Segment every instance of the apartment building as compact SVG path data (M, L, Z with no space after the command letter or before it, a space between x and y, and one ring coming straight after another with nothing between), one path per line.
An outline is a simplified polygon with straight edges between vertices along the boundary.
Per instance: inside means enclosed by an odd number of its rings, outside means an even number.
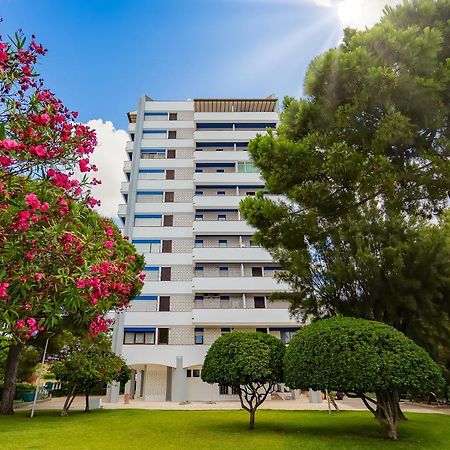
M211 344L224 333L244 331L258 331L275 335L287 343L299 326L289 315L287 302L268 302L268 296L272 291L287 290L287 286L277 282L274 276L278 268L268 253L252 241L253 229L240 217L239 204L242 199L264 189L264 182L249 158L248 142L258 134L265 134L268 127L275 128L278 122L277 100L272 97L257 99L198 99L182 101L156 101L143 96L136 111L128 113L130 141L126 147L128 158L123 167L127 178L121 189L125 203L119 206L119 214L124 224L124 232L146 258L146 279L142 294L133 300L130 308L116 318L113 345L115 352L123 356L133 371L130 392L131 398L141 398L145 401L212 401L227 400L237 397L230 387L204 384L201 379L202 362ZM117 390L114 386L109 393L111 401L117 401Z

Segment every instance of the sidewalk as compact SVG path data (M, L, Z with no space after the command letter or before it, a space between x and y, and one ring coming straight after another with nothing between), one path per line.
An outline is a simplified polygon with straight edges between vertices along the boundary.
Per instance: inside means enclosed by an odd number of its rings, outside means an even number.
M202 402L190 402L186 403L166 402L145 402L142 400L130 400L130 404L124 404L123 396L121 396L118 403L105 403L105 397L94 397L91 398L102 398L103 409L134 409L157 410L236 410L240 409L240 403L237 401L223 401L214 403ZM306 396L302 396L299 400L268 400L261 405L260 409L297 410L321 410L325 411L329 408L326 400L318 404L310 403ZM408 402L402 402L402 411L407 412L436 413L450 415L450 407L446 406L431 406ZM345 398L345 399L337 402L340 409L344 411L357 410L365 411L367 410L361 400ZM61 397L39 402L36 406L36 410L62 409L65 399ZM85 405L85 397L77 397L71 406L71 410L83 410ZM27 410L31 409L31 404L23 404L15 409Z

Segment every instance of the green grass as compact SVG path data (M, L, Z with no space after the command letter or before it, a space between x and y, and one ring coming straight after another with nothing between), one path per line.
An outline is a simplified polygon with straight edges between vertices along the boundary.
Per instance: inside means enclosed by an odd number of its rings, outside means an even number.
M0 446L1 450L26 449L64 450L69 449L160 449L234 449L309 449L313 450L328 449L409 449L450 449L450 416L434 414L408 414L409 421L400 425L399 441L393 442L384 438L381 428L368 412L341 412L328 416L327 412L315 411L294 411L262 410L257 412L255 429L251 431L247 429L248 414L243 411L230 410L212 411L110 410L101 410L86 414L81 412L72 412L69 417L60 417L57 411L38 411L35 418L31 419L22 411L13 416L0 416Z

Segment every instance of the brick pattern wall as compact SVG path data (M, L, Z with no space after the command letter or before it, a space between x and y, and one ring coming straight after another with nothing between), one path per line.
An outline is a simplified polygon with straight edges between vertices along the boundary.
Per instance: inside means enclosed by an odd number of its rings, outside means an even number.
M208 248L218 248L219 246L219 240L224 239L228 241L227 243L227 247L233 248L237 248L240 246L239 243L239 237L237 236L213 236L215 237L207 236L199 236L198 239L203 239L204 243L203 242L203 247Z
M193 194L193 192L191 191L175 191L174 196L174 201L177 203L188 203L192 202Z
M217 339L221 336L221 332L220 328L205 328L204 331L204 344L206 345L210 345Z
M173 311L184 312L193 310L192 309L192 295L188 294L184 295L171 295L170 298L170 310Z
M171 281L189 281L192 279L193 273L192 266L183 266L179 265L181 266L172 266L171 275Z
M169 332L169 345L194 345L194 327L172 327Z
M190 253L192 252L193 244L193 240L191 239L179 239L173 241L173 249L172 247L173 253Z
M175 169L175 180L191 180L193 176L193 169L191 168L177 168L179 169Z

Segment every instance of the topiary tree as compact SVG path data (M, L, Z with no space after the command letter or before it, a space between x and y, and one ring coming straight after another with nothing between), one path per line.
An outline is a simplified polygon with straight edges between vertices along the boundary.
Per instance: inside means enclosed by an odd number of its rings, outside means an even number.
M258 332L250 332L248 333L232 333L222 336L213 343L206 356L202 371L202 380L209 383L216 383L220 385L233 387L238 391L242 408L250 413L250 429L254 428L256 410L265 400L275 384L283 381L283 359L285 347L281 341L273 336Z
M397 424L400 417L399 396L401 392L425 392L440 386L443 382L441 373L437 365L424 350L400 332L385 324L362 319L338 317L319 321L304 327L294 335L286 351L285 360L286 383L290 388L301 389L313 388L318 389L340 390L360 398L385 429L389 438L397 439ZM376 399L369 397L366 392L375 392Z
M73 338L62 350L55 358L59 359L52 364L51 369L57 379L67 383L68 385L68 393L61 415L66 417L76 395L81 394L85 394L85 412L89 412L89 397L90 393L95 386L104 385L116 381L124 383L129 380L131 372L126 363L122 358L111 351L111 341L106 335L100 334L90 339L82 338Z

